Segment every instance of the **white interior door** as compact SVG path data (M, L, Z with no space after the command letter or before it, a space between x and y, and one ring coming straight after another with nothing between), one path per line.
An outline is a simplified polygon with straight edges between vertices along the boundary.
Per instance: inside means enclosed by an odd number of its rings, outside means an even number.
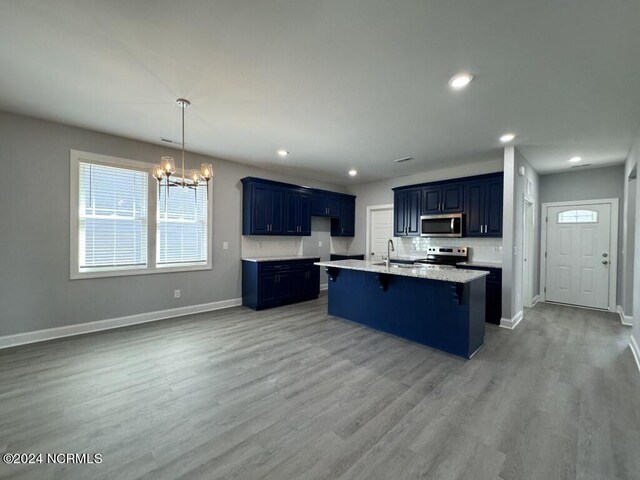
M369 252L367 252L370 258L380 259L387 254L387 243L389 239L393 238L393 208L385 208L383 209L375 209L371 210L369 229Z
M607 309L609 303L610 273L611 205L612 204L580 204L548 207L547 216L546 300L556 302L595 308Z

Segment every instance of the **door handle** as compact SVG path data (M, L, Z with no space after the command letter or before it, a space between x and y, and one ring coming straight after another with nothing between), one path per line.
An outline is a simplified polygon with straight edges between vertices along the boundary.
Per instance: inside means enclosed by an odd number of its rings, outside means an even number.
M609 262L607 260L603 260L602 263L603 265L607 265Z

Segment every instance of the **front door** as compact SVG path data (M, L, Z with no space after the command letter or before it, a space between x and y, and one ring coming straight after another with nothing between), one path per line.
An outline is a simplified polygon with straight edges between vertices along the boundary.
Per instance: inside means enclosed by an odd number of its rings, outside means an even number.
M547 210L547 235L546 300L550 301L594 308L607 309L609 301L610 273L611 204L581 204L558 206L549 206Z

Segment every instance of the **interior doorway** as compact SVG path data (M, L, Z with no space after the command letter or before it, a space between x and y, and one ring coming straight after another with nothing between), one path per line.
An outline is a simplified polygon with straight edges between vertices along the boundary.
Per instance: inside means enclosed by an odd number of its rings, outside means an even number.
M541 262L544 298L546 301L599 309L615 310L618 220L618 199L604 199L591 201L547 203L543 205L543 214L545 218L542 237L544 254Z
M389 239L393 238L393 205L380 205L376 206L371 206L367 207L366 249L366 258L381 260L382 256L386 256L387 248L387 243Z

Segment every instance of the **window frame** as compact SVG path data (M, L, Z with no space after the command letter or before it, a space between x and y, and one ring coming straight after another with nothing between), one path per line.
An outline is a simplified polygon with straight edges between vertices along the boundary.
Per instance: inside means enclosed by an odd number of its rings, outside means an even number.
M70 150L70 280L170 273L212 270L212 232L213 228L212 199L212 181L207 184L207 235L206 262L194 264L157 265L157 229L158 189L157 180L152 176L151 172L153 165L149 163L106 155L74 150ZM80 269L79 264L79 228L80 220L79 175L80 163L89 163L106 166L131 169L145 172L148 176L147 209L147 266L105 267ZM175 176L182 175L182 170L177 168Z

